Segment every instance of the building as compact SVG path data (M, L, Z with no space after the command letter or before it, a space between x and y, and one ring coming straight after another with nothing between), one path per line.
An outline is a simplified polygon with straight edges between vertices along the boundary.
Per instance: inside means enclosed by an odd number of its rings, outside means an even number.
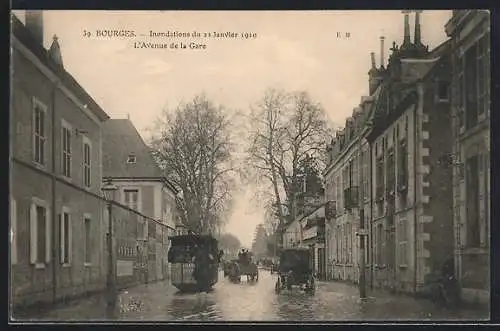
M313 271L317 276L321 280L326 280L326 263L325 240L325 206L321 197L308 213L302 217L299 221L302 237L299 246L311 249Z
M374 105L373 123L367 138L371 146L372 196L371 222L372 280L374 287L384 287L395 291L417 293L422 291L429 275L440 272L453 255L452 195L451 191L452 169L449 158L452 144L449 84L451 79L450 48L449 40L430 52L420 39L420 12L415 12L415 30L414 41L410 41L409 15L408 10L404 16L404 41L399 48L394 42L387 69L381 71L380 93Z
M455 166L453 176L453 195L455 250L455 270L462 287L462 298L467 301L489 302L490 292L490 191L490 135L490 19L489 12L485 10L454 10L451 18L445 27L446 33L450 37L453 51L452 60L453 64L452 91L452 131L454 138L453 153Z
M295 219L290 222L283 227L282 234L282 248L284 249L296 247L300 247L302 239L301 228L299 220Z
M365 138L368 131L366 123L370 120L374 95L361 98L360 106L354 110L352 116L348 118L344 129L338 131L336 136L327 148L329 162L324 172L327 209L326 243L328 252L328 274L331 279L358 282L360 269L359 242L357 234L360 230L360 206L364 208L364 223L369 225L370 217L370 199L369 182L370 178L369 145ZM372 53L373 68L375 69L374 57ZM367 263L369 254L364 255ZM362 193L363 201L360 200Z
M177 214L176 197L179 192L176 188L165 176L154 160L150 149L145 143L131 121L127 119L109 119L103 125L103 181L111 180L118 188L116 199L119 203L156 221L151 221L144 217L138 217L139 227L137 239L142 243L139 248L147 258L147 262L141 265L147 268L146 276L148 281L162 280L168 277L168 263L167 254L169 246L168 236L174 234Z
M29 305L39 303L50 303L104 288L106 276L106 262L104 254L105 234L102 219L104 204L101 195L102 123L109 118L106 113L64 68L59 42L55 36L49 51L43 47L43 19L41 11L27 11L25 25L13 14L11 23L12 95L10 113L10 167L11 277L11 299L14 306Z

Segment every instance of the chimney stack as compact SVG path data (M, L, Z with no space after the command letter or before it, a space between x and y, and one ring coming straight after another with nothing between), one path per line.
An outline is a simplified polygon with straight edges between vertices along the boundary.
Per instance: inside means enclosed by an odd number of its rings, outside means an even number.
M421 36L420 17L420 12L421 14L422 10L416 10L415 13L415 28L414 39L414 43L417 45L421 44Z
M375 53L373 52L370 53L371 57L371 67L372 69L376 69Z
M43 16L43 12L40 10L26 10L25 15L25 26L31 33L37 42L42 46L44 45Z
M403 44L405 45L409 45L411 43L410 36L409 14L412 11L408 10L403 10L402 12L404 15L404 40Z
M384 56L384 42L385 38L386 37L382 36L380 38L380 62L381 66L379 67L383 68L384 66L385 61Z

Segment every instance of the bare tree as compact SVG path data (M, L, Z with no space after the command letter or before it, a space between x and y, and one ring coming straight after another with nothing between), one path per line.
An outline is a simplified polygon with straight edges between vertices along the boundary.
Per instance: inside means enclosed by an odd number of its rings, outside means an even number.
M165 111L158 120L151 142L153 153L158 163L164 170L166 175L181 189L183 197L178 204L184 223L192 230L198 232L210 232L220 228L225 219L224 215L232 198L230 173L232 169L231 154L232 150L230 121L226 110L221 106L216 106L202 95L194 97L192 101L178 106L173 112Z
M312 101L306 92L287 93L271 89L265 93L263 98L252 111L248 155L248 165L255 171L258 178L264 179L271 183L274 191L274 205L280 222L286 222L283 207L287 209L291 218L295 218L295 193L299 190L301 183L301 166L307 158L316 158L321 161L318 157L323 153L327 137L327 125L325 112L320 105Z

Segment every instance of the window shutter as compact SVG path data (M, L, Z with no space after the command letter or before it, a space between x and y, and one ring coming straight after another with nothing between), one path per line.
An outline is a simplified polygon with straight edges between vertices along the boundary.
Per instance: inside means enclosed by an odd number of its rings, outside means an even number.
M62 213L58 215L59 228L60 246L60 262L61 264L64 263L64 226L63 215Z
M12 198L11 199L11 207L10 211L11 221L10 219L11 225L11 263L16 265L17 261L17 239L16 241L17 233L17 209L16 202L17 201Z
M36 210L36 206L35 204L31 204L30 211L30 229L29 227L30 235L30 261L33 265L34 264L36 263L37 255L37 227Z
M68 239L69 243L68 244L68 263L71 263L72 261L72 250L73 242L72 229L73 227L72 218L70 214L69 218L68 227L69 225L68 234Z
M51 226L50 211L47 207L46 212L46 244L45 261L46 263L50 263L51 259L51 246L52 248L51 241Z

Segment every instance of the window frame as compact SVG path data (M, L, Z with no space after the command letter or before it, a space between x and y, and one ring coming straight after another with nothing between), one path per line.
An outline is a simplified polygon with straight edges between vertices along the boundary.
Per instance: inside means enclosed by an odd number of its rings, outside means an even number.
M83 186L89 190L92 186L92 144L90 140L87 136L82 136L82 173L83 171L82 178ZM88 162L87 164L86 155L86 148L88 146Z
M47 132L47 119L48 107L40 100L34 96L32 98L32 161L39 167L45 168L47 165L46 159L47 153L47 143L48 139ZM43 125L39 125L39 123L36 123L36 114L37 108L43 116ZM36 145L37 138L40 141L38 151L37 150ZM43 128L43 136L41 132L37 133L37 129L39 126L41 131ZM39 155L39 159L37 159L37 151Z
M60 231L60 263L63 267L67 267L71 266L72 262L72 251L73 241L72 230L73 226L71 209L65 206L64 205L61 209L59 220ZM67 256L67 261L66 258L66 240L65 236L66 232L66 228L65 215L68 215L68 230L67 235L68 233Z
M122 197L123 195L122 203L129 208L136 211L141 212L142 208L141 197L142 197L141 192L141 188L136 186L128 186L122 188ZM128 202L127 204L127 193L131 192L136 190L137 194L137 209L132 208Z
M399 250L398 259L398 263L399 267L406 267L408 266L407 245L408 247L407 219L399 219L398 224L398 246Z
M49 203L42 199L36 197L32 197L30 207L30 230L29 228L30 236L30 264L34 266L37 269L42 269L51 262L51 231L50 212ZM37 207L41 207L45 209L45 241L45 261L38 261L38 230Z
M10 214L9 212L10 218L10 255L11 263L12 265L16 265L18 261L17 246L17 204L16 199L14 199L11 195L10 197Z
M92 248L92 235L91 237L92 229L92 216L90 213L86 213L83 215L84 239L84 266L89 267L92 265L92 257L93 253ZM88 234L87 231L87 223L89 223L89 227L90 227Z
M129 154L127 157L126 163L129 164L136 164L137 162L137 156L133 154Z
M480 154L473 154L468 156L465 162L465 195L467 203L466 204L466 237L465 239L466 247L470 249L476 249L481 247L481 233L482 229L480 215L480 186L479 188L481 178L480 171ZM471 178L472 168L470 171L468 166L472 167L471 163L474 158L476 165L476 178ZM469 196L469 189L470 185L474 185L474 181L476 186L476 196ZM474 242L471 240L472 236L472 230L474 224L476 229ZM474 211L470 208L472 203L474 203L476 208L475 215L469 215ZM474 221L474 223L468 223Z
M73 132L73 126L63 119L61 119L61 173L64 178L68 180L72 178L72 158ZM65 137L67 142L65 143Z

